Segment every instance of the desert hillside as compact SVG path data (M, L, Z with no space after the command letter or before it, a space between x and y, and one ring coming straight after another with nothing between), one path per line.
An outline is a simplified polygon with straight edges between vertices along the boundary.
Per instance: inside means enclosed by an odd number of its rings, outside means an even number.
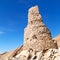
M53 39L57 41L57 44L59 48L60 46L60 35L59 35L54 38Z

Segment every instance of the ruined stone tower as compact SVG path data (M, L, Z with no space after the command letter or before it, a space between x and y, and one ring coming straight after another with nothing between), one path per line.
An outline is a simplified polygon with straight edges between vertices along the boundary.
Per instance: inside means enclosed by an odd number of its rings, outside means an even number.
M28 15L28 24L24 31L24 49L33 49L34 51L38 51L45 50L51 48L57 48L57 45L53 42L50 31L49 30L44 24L42 21L42 18L40 14L39 13L38 6L37 6L30 8L28 12L29 12Z

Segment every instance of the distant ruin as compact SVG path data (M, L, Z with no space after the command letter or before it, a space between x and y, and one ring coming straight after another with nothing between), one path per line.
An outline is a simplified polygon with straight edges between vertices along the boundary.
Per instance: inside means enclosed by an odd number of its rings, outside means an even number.
M42 20L42 18L40 14L39 15L39 11L38 6L33 6L35 7L30 8L28 12L28 24L24 31L24 47L25 51L27 49L34 49L32 50L37 51L46 50L52 48L57 48L57 44L53 42L55 41L52 40L51 34L49 30L45 25Z

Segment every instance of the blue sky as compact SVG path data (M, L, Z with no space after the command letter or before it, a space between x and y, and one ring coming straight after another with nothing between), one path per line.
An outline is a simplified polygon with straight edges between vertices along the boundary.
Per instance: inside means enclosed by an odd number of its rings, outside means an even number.
M42 16L43 21L50 30L52 35L52 37L54 37L59 34L60 34L60 1L58 0L0 0L0 53L3 52L12 50L22 45L23 44L24 36L24 28L26 27L27 23L28 9L33 6L38 5L39 6L39 10Z

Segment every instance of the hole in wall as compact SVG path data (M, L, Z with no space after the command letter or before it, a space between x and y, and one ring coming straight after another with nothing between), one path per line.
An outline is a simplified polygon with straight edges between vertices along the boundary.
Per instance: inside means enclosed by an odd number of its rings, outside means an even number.
M33 35L32 37L33 39L37 39L36 35Z

